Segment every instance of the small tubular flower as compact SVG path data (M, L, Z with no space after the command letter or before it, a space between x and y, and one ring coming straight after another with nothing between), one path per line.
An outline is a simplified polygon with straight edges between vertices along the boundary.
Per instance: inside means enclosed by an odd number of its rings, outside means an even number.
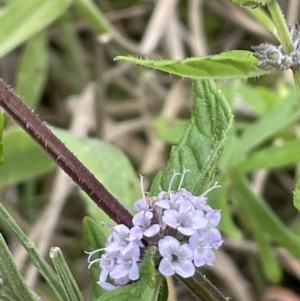
M204 231L200 230L189 238L189 245L193 253L193 260L196 267L202 266L206 264L209 265L213 265L215 258L215 254L212 248L218 248L222 243L220 232L217 229L213 228L208 231Z
M137 229L138 228L140 228L142 232L141 232L143 237L144 234L147 237L151 237L157 234L160 230L160 226L157 224L151 224L152 219L153 217L153 213L149 211L142 211L134 215L134 216L132 220L133 223L137 231L141 231Z
M192 262L193 256L192 250L188 244L182 244L172 236L167 236L159 241L158 246L159 251L163 258L162 259L159 265L159 270L163 275L168 276L174 275L176 273L182 277L187 278L193 276L195 272L195 267Z
M179 206L178 211L173 209L165 210L162 219L167 225L177 230L183 234L188 236L192 235L199 229L203 228L208 225L208 220L204 216L204 212L197 210L195 210L191 204L183 203Z
M123 254L120 253L116 260L116 264L111 268L110 275L113 279L124 279L122 278L127 277L131 280L137 280L139 277L139 269L137 263L139 259L140 255L140 250L138 246L134 245L132 249L127 251Z

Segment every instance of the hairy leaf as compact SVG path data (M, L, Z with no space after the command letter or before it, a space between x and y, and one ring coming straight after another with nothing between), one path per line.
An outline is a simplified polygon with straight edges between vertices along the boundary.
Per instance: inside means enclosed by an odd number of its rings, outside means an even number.
M214 173L217 162L223 147L227 132L232 122L232 114L224 96L216 87L214 82L210 80L195 80L193 84L193 104L192 115L179 141L178 146L173 146L168 164L165 170L159 173L155 178L151 188L151 195L157 195L159 189L168 190L174 171L178 172L182 171L183 167L191 171L186 174L182 187L197 194L201 193L208 185ZM177 190L180 181L180 178L176 177L171 188Z
M26 284L20 273L6 244L2 235L0 233L0 259L1 257L0 264L0 299L11 301L37 301L35 294Z
M50 258L51 258L54 265L61 284L66 294L67 298L68 301L83 301L83 298L81 294L77 284L68 266L60 249L60 248L56 247L52 247L50 251Z
M219 54L208 56L187 58L182 60L153 60L143 59L127 56L119 56L114 59L133 63L174 74L185 77L207 79L219 79L242 78L247 78L259 76L267 73L267 72L257 68L258 62L257 58L254 57L252 52L236 50L228 51Z

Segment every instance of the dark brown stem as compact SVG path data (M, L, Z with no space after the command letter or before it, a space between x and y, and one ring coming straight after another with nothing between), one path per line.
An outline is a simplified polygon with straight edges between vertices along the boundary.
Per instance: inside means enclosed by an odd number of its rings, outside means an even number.
M72 179L106 214L118 224L123 224L131 228L132 226L132 216L107 190L95 177L76 157L51 131L40 118L31 111L27 106L8 86L4 81L0 79L0 105L46 152Z

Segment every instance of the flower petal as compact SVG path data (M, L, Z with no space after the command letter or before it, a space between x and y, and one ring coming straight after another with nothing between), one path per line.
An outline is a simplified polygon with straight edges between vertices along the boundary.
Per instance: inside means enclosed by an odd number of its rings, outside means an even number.
M163 257L169 257L180 248L180 244L178 240L173 237L169 236L165 236L163 239L159 240L158 244L158 248L160 253Z
M175 264L174 263L176 273L184 278L187 278L193 276L195 273L195 267L192 261L186 260L184 260L179 262Z
M145 229L144 235L147 237L152 237L159 233L160 229L160 226L158 224L155 224L151 225L146 231Z
M170 276L175 274L175 269L171 261L167 258L163 258L160 263L159 265L159 269L160 273L166 276Z

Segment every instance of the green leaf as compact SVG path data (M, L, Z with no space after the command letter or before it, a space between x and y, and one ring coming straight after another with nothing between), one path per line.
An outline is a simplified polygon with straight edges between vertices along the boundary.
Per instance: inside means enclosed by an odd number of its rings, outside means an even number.
M3 157L3 144L2 140L3 138L4 122L5 118L4 111L3 113L0 109L0 164L2 164L4 160L3 161L2 155Z
M19 1L15 1L6 8L0 14L0 57L3 57L7 53L25 41L36 33L45 28L67 9L67 7L71 4L72 0L49 0L45 1L37 0L28 0L24 1L20 0Z
M28 135L21 128L14 126L4 131L3 139L4 151L3 156L5 161L0 169L0 185L6 185L14 183L22 182L49 172L55 168L55 164Z
M88 216L83 219L83 234L85 245L85 249L89 252L105 247L106 242L107 238L103 233L103 226L98 221L98 223ZM106 291L100 287L97 283L100 273L99 269L99 265L93 265L90 267L90 271L92 280L92 294L91 301L102 295ZM100 252L95 255L97 257L101 256Z
M252 5L256 4L260 4L264 5L274 0L232 0L234 4L235 3L242 5L248 6L252 4Z
M156 301L167 301L169 296L169 292L168 285L167 281L165 277L163 277L162 280L161 286L158 294L157 299Z
M15 87L15 92L23 98L29 107L35 108L40 98L44 88L47 78L48 64L47 41L46 31L41 31L30 39L26 44L26 46L23 52L18 72Z
M168 143L173 144L177 144L179 139L182 135L185 128L187 124L187 120L179 119L181 120L169 120L163 116L158 117L153 120L153 125L156 136L160 139Z
M232 213L230 208L231 206L227 203L230 199L229 195L230 187L230 178L224 172L216 177L216 181L221 184L221 187L210 192L209 197L209 205L213 208L218 208L221 212L221 219L218 228L224 233L231 238L239 240L243 238L243 234L235 224Z
M240 99L256 113L260 116L266 112L278 102L281 100L278 96L279 91L274 91L268 88L260 86L258 87L254 87L249 84L243 83L239 81L234 94L232 98L238 97ZM229 88L233 85L229 83Z
M98 140L89 138L81 138L65 130L52 128L52 130L66 145L87 167L125 207L131 209L133 204L141 195L139 180L133 168L125 154L118 148L108 143L102 142ZM23 130L17 127L12 127L4 132L3 143L5 146L4 158L5 162L0 169L0 185L4 185L24 181L41 175L54 169L55 164L46 154ZM96 221L103 221L112 222L95 204L83 191L80 192L86 201L89 214L94 217Z
M119 56L114 59L129 62L151 68L190 78L213 79L247 78L258 76L269 73L257 68L258 60L254 57L252 52L247 51L233 50L210 56L196 57L179 60L154 60L142 59L131 57Z
M277 168L285 166L290 164L295 163L300 161L300 151L299 153L300 145L300 139L292 139L294 140L287 141L282 145L278 146L274 146L268 147L258 151L254 152L247 157L244 161L239 164L238 169L244 172L247 172L263 168Z
M110 144L95 139L87 138L81 138L67 131L55 128L52 128L53 131L79 159L116 198L127 208L131 210L134 202L141 197L140 185L139 180L130 162L123 152L118 148ZM86 202L88 212L97 222L104 221L109 223L113 223L108 217L85 193L81 191L82 196ZM102 229L107 233L108 231L107 226Z
M143 300L152 301L156 301L158 296L161 285L163 278L155 269L153 261L156 251L156 247L150 247L147 251L143 260L140 267L140 280L133 284L118 288L109 292L105 293L94 301L112 301L116 300L121 301L125 301L129 300L134 301L145 301Z
M93 1L89 0L74 0L74 5L77 10L91 25L94 29L98 31L98 33L105 34L103 33L110 34L114 33L114 29L113 26L107 18Z
M67 264L61 251L58 247L52 247L50 251L50 257L55 267L60 280L61 284L64 289L68 301L83 301L83 297L82 296L75 280Z
M270 243L268 237L264 232L259 229L256 229L254 234L257 244L261 263L263 271L268 280L273 283L277 283L281 280L282 276L282 270L275 255L274 251L271 244Z
M297 179L299 180L297 180L295 189L293 193L293 201L295 208L297 208L299 212L300 210L300 178Z
M1 233L0 234L0 259L1 257L0 264L0 298L4 300L13 301L36 301L39 299L35 297L35 293L29 289L17 268L17 267L9 250Z
M63 39L63 44L60 46L64 49L59 56L62 61L57 62L56 66L51 65L52 69L51 71L56 70L55 75L61 71L58 67L62 65L66 68L69 73L68 80L71 84L72 81L72 93L77 94L81 93L86 87L89 81L89 69L87 64L87 60L84 51L83 46L80 40L78 32L74 25L73 20L73 16L69 13L64 15L63 21L59 23L58 29L60 33L61 39ZM65 73L60 74L60 77L64 77ZM62 80L62 85L64 82Z
M231 194L237 206L239 206L244 213L244 217L248 219L248 223L253 226L253 231L261 231L269 238L271 242L275 242L286 249L296 257L300 258L300 241L299 237L283 224L281 220L277 217L263 198L255 194L252 190L249 183L245 177L239 173L234 173L232 181L235 185L235 189L231 189Z
M58 277L54 271L44 258L40 255L33 242L31 242L15 221L0 202L0 218L1 222L5 224L14 234L26 250L40 273L51 287L55 293L58 300L62 301L66 300L66 296L64 291L60 284ZM0 255L0 292L1 290L1 262L4 257ZM0 253L1 255L1 247L0 249ZM16 299L11 300L16 301Z
M231 153L228 163L232 166L236 165L246 158L246 154L267 139L271 137L279 131L298 119L300 115L300 111L298 110L297 106L293 97L289 97L273 107L256 122L251 125L243 132L242 137L238 139L237 146Z
M201 193L207 186L213 175L219 157L223 147L227 132L232 122L232 114L224 96L216 87L214 82L209 80L195 80L193 84L193 104L192 115L183 133L177 146L172 147L170 159L165 170L159 173L155 178L151 188L151 195L157 195L159 191L159 187L167 191L175 170L177 172L181 171L183 167L192 171L186 174L182 187L197 194ZM173 189L177 188L180 181L179 176L173 180Z

